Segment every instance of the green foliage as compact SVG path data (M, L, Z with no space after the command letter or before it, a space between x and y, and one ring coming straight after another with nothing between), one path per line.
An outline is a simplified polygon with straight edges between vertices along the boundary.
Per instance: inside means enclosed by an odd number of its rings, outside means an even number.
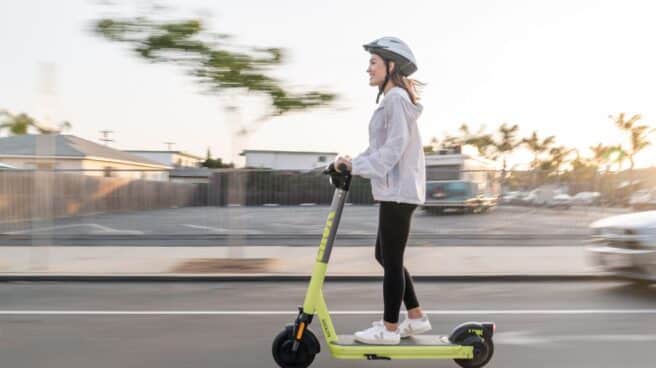
M48 134L59 133L64 130L70 129L71 125L69 122L65 121L59 124L59 128L57 129L46 127L40 124L33 118L27 114L21 113L16 115L4 110L0 110L0 132L8 130L10 135L21 135L28 134L30 130L34 130L40 134Z
M207 159L201 163L201 167L205 167L213 169L224 168L234 168L234 164L230 163L223 163L221 158L216 158L218 159Z
M539 138L537 131L533 131L532 135L530 137L522 139L521 142L523 144L534 154L534 158L531 164L531 168L535 169L540 166L539 155L549 150L555 141L555 136L550 136L543 139Z
M201 163L201 167L205 167L213 169L226 168L234 168L234 164L232 163L223 163L221 158L213 159L211 156L211 152L209 148L208 147L207 153L206 160Z
M263 48L236 46L227 43L229 35L208 33L200 20L156 21L141 17L129 19L103 19L96 22L94 29L97 34L111 41L126 43L141 57L151 62L181 65L202 84L207 86L209 91L217 93L227 89L240 89L246 92L264 93L270 97L273 110L271 116L281 115L290 111L303 110L329 104L336 98L335 94L318 91L294 93L284 89L280 81L267 75L271 68L283 64L284 52L279 48Z

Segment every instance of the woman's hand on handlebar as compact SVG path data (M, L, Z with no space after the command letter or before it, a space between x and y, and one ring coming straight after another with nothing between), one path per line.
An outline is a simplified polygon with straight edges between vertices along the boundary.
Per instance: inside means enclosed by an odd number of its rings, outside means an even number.
M352 165L350 156L346 155L347 156L337 156L334 161L334 166L337 171L339 171L340 164L344 164L347 168L348 172L352 170Z

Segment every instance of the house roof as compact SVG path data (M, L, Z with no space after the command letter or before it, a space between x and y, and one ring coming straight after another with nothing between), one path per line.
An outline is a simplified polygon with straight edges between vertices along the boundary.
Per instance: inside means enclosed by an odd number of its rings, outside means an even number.
M330 155L336 155L339 153L335 152L330 152L308 151L295 151L275 150L244 150L240 153L241 157L249 153L270 153L295 154L299 154Z
M175 154L201 160L203 159L202 157L189 153L183 151L173 150L124 150L124 152L133 153L158 153Z
M83 139L73 135L56 135L26 134L0 138L0 157L5 156L15 156L58 157L77 158L81 159L85 158L106 159L140 164L145 165L155 165L161 167L167 167L160 163L129 153Z

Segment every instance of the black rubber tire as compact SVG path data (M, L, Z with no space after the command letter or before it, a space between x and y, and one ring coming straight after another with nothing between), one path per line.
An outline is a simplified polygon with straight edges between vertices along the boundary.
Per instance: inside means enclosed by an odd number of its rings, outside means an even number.
M293 326L287 326L284 330L279 333L274 339L272 346L272 352L275 362L282 368L306 368L312 363L316 354L312 352L317 350L312 347L308 346L308 341L316 341L316 339L306 338L307 335L312 333L309 329L304 332L304 337L301 341L298 351L294 354L291 350L294 342L293 333Z
M494 351L494 345L491 339L484 340L484 339L476 335L470 335L464 339L461 345L472 345L474 350L474 355L473 359L453 359L460 367L467 368L479 368L485 366L489 362L493 355Z

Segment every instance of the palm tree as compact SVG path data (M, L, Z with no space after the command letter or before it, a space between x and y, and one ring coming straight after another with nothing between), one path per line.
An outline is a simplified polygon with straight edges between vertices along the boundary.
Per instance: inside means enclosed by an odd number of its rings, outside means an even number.
M606 146L599 142L596 146L589 147L593 154L593 156L590 160L595 167L600 168L606 164L606 171L609 171L610 161L610 157L614 149L612 146Z
M557 173L559 172L562 165L567 162L568 157L575 149L570 149L563 146L558 146L550 149L549 152L550 156L548 161L550 170L554 171Z
M490 149L494 147L494 143L491 134L485 133L485 125L480 126L476 133L471 132L467 124L463 123L459 129L462 135L461 141L463 145L464 144L471 145L475 147L480 155L487 158L494 159L496 158L496 153L490 150Z
M625 118L625 114L624 113L620 113L617 117L610 115L609 116L610 119L613 120L618 127L619 128L624 131L625 131L629 132L636 122L642 118L640 114L634 114L630 119L626 120Z
M497 129L500 135L498 140L494 142L494 145L496 150L502 158L503 162L503 175L505 175L507 164L507 156L513 152L519 145L520 143L517 139L516 135L519 129L517 124L510 126L504 123Z
M28 134L30 129L34 129L41 134L56 134L71 128L71 124L69 122L65 121L59 124L59 128L57 129L44 126L38 123L35 119L24 113L21 113L17 115L12 114L6 110L2 110L0 113L0 131L9 130L9 135L21 135Z
M461 137L444 132L443 137L440 144L439 145L444 148L445 148L462 145L463 143L462 139Z
M614 121L614 122L619 129L629 134L630 150L623 150L623 159L628 159L630 164L629 170L632 172L635 164L634 159L635 155L651 144L647 138L650 133L649 127L645 125L635 125L642 118L640 114L635 114L627 120L624 113L620 113L617 117L610 115L609 118Z
M522 139L521 143L527 146L528 149L532 152L534 157L530 167L536 170L539 165L539 155L549 150L551 146L555 141L555 136L550 136L545 138L541 140L538 136L537 131L533 131L532 135L528 138Z
M631 149L628 153L628 157L630 164L630 169L632 172L635 164L634 159L635 155L651 144L651 143L648 139L649 132L649 127L644 125L635 126L631 129L630 133L631 135L630 139Z
M610 146L610 153L609 155L611 162L617 164L618 172L622 171L623 163L629 157L629 153L620 145Z

